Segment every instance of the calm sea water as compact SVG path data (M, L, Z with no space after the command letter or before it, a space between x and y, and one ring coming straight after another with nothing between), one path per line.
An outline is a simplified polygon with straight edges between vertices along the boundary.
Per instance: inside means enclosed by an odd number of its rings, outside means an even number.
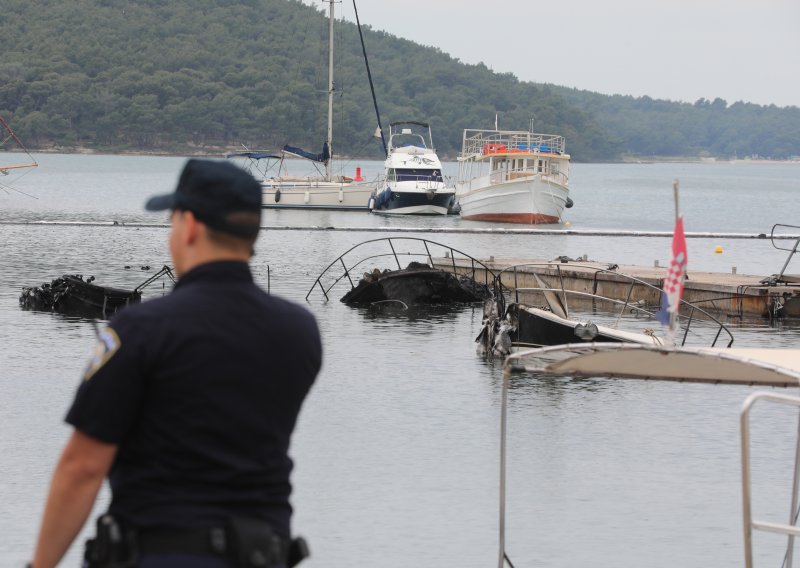
M318 318L325 346L324 368L303 410L293 444L295 531L309 538L314 556L303 566L495 566L497 554L500 362L486 362L476 356L473 342L483 316L480 307L385 313L304 297L323 267L359 241L391 235L392 228L485 226L451 218L386 218L364 213L266 211L264 225L308 230L265 230L252 266L260 284L307 306ZM738 412L752 388L629 381L549 379L515 378L510 398L507 549L515 566L702 567L741 564L742 546ZM143 212L145 197L173 189L183 158L43 155L39 168L0 191L0 407L2 411L0 478L0 565L20 565L31 553L52 468L69 431L62 421L95 340L92 321L18 309L20 287L36 285L68 272L95 276L99 283L132 288L168 261L166 215ZM565 215L575 229L671 230L673 221L672 181L679 178L687 231L768 233L774 223L800 224L800 165L706 164L573 165L571 194L576 206ZM550 259L562 254L624 264L667 263L670 240L662 238L449 234L424 235L478 257ZM755 516L786 522L796 414L768 409L755 413ZM769 275L778 272L787 256L763 240L689 239L690 269ZM800 330L796 323L749 322L734 328L737 346L798 346ZM782 555L777 538L760 536L755 540L759 563L779 566ZM387 232L319 231L313 227L386 228ZM350 163L346 174L360 165L368 178L380 171L380 163ZM63 565L77 565L81 547L75 545ZM159 283L145 295L164 293Z

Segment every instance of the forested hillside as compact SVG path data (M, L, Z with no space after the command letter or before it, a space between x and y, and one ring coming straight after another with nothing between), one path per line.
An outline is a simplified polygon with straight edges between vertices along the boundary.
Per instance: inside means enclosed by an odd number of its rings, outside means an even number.
M0 65L0 112L32 149L93 149L104 151L216 152L239 147L270 149L290 143L319 151L325 135L327 72L327 14L294 0L4 0L0 29L3 56ZM466 65L435 48L426 47L365 27L364 34L383 121L410 120L430 121L439 154L452 158L459 152L463 128L492 128L497 114L500 128L526 130L533 115L535 131L565 135L568 150L576 161L616 160L627 154L642 156L758 156L778 158L800 155L800 107L778 108L716 100L685 104L641 98L609 96L548 85L520 82L511 74L495 74L482 64ZM379 145L372 137L376 124L357 28L351 23L336 22L336 54L335 151L341 154L380 157Z

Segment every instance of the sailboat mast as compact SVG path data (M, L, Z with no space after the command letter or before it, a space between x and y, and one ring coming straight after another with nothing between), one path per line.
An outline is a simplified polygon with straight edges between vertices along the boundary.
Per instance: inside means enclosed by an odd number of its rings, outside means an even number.
M332 141L333 131L333 100L334 86L333 77L334 55L334 0L329 0L329 58L328 81L328 112L327 141L329 152L329 158L325 164L326 172L326 178L329 182L332 178L331 171L331 164L333 153Z

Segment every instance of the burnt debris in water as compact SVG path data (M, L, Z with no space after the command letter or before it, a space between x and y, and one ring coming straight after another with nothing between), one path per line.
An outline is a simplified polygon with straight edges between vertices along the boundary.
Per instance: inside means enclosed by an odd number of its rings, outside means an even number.
M470 303L484 300L492 296L490 285L494 276L493 271L479 260L447 245L425 239L408 237L386 237L364 241L352 247L329 264L317 278L306 296L307 301L314 291L322 293L326 301L330 299L332 289L339 284L349 284L349 289L340 300L349 305L381 306L391 310L407 310L413 306L428 306Z
M429 303L449 303L474 302L484 300L491 296L491 291L488 286L477 283L470 277L430 267L427 263L411 262L405 269L381 271L377 269L365 273L359 283L342 297L341 301L348 304L370 304L389 300L400 301L409 305Z
M20 308L27 310L56 312L62 314L93 318L108 318L121 308L141 301L142 291L145 287L165 275L175 282L173 272L167 265L132 290L94 284L95 277L91 276L85 279L81 274L65 275L36 287L23 287L19 300Z

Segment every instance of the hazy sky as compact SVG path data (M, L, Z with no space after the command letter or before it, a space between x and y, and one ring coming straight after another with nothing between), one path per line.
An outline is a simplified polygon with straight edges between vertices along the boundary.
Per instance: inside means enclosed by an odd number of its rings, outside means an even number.
M800 105L800 0L551 0L356 0L361 23L416 42L436 47L466 63L483 62L494 71L514 73L519 79L573 87L608 94L620 94L692 102L700 98L724 98L729 104L741 100L759 104ZM336 4L336 14L354 21L352 0ZM308 4L327 10L327 0L302 0Z

